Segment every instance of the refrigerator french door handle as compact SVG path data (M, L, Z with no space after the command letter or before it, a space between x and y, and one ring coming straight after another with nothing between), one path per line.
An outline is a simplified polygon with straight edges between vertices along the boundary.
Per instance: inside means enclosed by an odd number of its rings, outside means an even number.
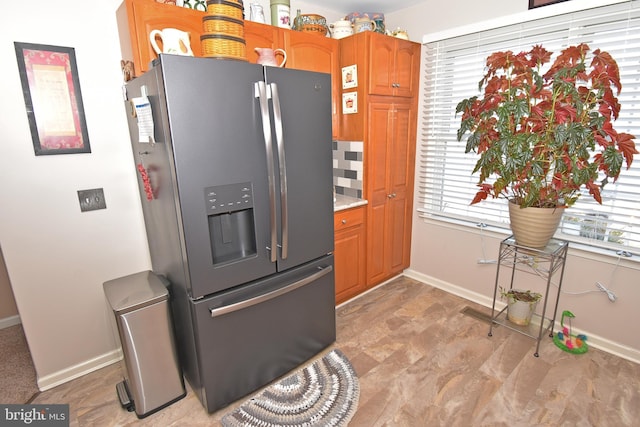
M288 255L288 200L287 179L285 155L282 117L278 92L277 83L270 83L271 95L273 104L274 118L274 123L278 153L280 177L280 192L282 237L281 250L281 259L287 259Z
M273 291L247 300L221 307L209 309L212 318L217 317L237 311L262 303L295 290L311 283L330 273L333 269L333 266L329 265L306 277L289 285Z
M262 120L262 128L264 137L266 153L269 194L270 228L270 247L266 247L271 252L270 261L277 262L277 233L276 210L275 179L275 168L271 127L268 101L269 97L265 81L259 81L255 83L255 96L259 101Z

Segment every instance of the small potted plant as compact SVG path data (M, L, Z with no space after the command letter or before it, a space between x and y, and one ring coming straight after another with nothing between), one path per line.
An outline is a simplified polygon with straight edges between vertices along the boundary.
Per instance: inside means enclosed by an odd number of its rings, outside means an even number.
M540 293L529 291L531 290L505 289L500 286L500 292L501 298L507 300L507 319L513 323L522 326L529 325L533 314L534 313L538 302L542 297Z
M583 43L563 50L547 70L543 70L553 54L539 45L518 54L509 51L493 53L486 60L486 73L478 85L483 95L463 99L457 106L455 114L462 113L461 122L457 135L459 142L467 134L465 153L475 152L480 156L472 173L479 172L478 190L471 204L490 198L504 197L509 200L512 230L518 243L535 248L544 247L557 228L564 208L572 206L580 196L584 188L598 203L602 203L601 190L607 183L617 179L623 166L629 167L637 151L633 135L615 131L612 124L618 116L620 105L616 96L620 93L621 87L618 65L609 53L597 49L591 53L589 46ZM526 231L519 233L514 215L526 210L525 215L539 215L552 217L553 224L545 237L524 243ZM531 225L525 225L531 235L539 237L540 231L531 231Z

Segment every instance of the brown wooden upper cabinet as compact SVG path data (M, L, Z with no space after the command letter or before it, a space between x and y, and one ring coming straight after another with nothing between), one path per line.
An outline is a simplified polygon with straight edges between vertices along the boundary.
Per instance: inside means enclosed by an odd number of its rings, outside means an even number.
M149 34L153 29L176 28L190 33L191 46L195 56L202 56L200 38L203 31L203 19L205 13L158 2L154 0L125 0L117 12L123 58L134 61L138 74L147 71L152 60L157 57L149 42ZM338 69L338 40L314 34L294 31L244 20L244 36L246 44L246 55L249 62L256 63L258 56L254 49L260 47L281 48L287 52L287 68L330 73L336 73Z
M245 35L247 59L254 64L258 58L255 47L268 47L274 49L283 49L287 55L286 68L328 73L332 74L332 104L333 138L337 135L338 94L339 70L338 40L316 34L299 32L249 21L245 21ZM282 58L278 53L277 59L280 63Z
M370 64L368 80L368 88L369 94L394 96L410 98L417 94L417 84L418 80L414 74L419 71L420 48L416 43L375 33L370 32L366 35L371 39L369 44L370 54Z
M120 39L122 59L133 61L136 75L140 75L149 70L151 61L158 57L149 40L149 34L153 29L176 28L190 33L191 48L195 56L201 56L200 36L203 31L202 19L204 12L178 7L174 5L160 3L154 0L125 0L118 9L116 13Z
M174 28L189 32L192 50L195 56L202 56L200 36L203 32L203 18L206 13L173 5L160 3L154 0L125 0L116 13L121 44L122 59L134 61L136 76L149 70L151 61L157 57L149 41L149 34L153 29ZM244 20L244 37L246 44L246 55L249 62L256 63L258 58L255 47L281 48L287 52L286 68L328 73L332 74L332 101L333 137L337 135L339 65L338 40L316 34L299 32Z
M336 72L338 67L338 41L330 38L314 34L298 32L249 21L245 21L245 38L247 50L247 59L254 64L258 58L255 48L260 47L279 48L285 50L287 54L287 60L286 67L297 69L330 73ZM278 57L279 62L282 57Z
M345 140L364 140L368 124L366 113L366 105L371 97L400 98L417 103L418 95L420 60L420 44L373 32L362 32L340 40L340 68L357 65L357 87L341 89L338 93L340 99L350 93L357 93L358 111L338 115L338 138Z

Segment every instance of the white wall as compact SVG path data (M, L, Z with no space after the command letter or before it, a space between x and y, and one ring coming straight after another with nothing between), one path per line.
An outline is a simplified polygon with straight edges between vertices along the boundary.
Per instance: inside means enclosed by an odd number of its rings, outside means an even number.
M640 334L633 332L635 325L640 324L640 311L635 307L640 300L640 263L623 259L618 263L618 258L613 254L606 256L570 249L558 311L569 310L576 314L572 326L587 334L592 345L640 363ZM476 228L469 228L421 219L414 211L412 246L412 258L409 275L490 307L495 279L495 264L477 264L477 259L497 257L500 240L507 236L488 232L482 237ZM619 0L586 0L565 2L528 11L528 0L488 0L481 2L471 2L463 0L451 0L432 10L429 2L389 15L390 19L403 20L413 40L421 40L424 34L446 32L453 33L452 27L463 26L481 27L478 22L490 21L515 22L514 13L519 14L518 19L531 14L537 15L564 12L581 7L617 2ZM603 292L583 292L596 290L595 281L600 281L616 293L617 299L613 304ZM519 287L535 289L541 285L539 279L533 275L524 275ZM416 179L417 183L420 162L418 157ZM423 20L411 19L419 15ZM416 201L418 188L416 184Z
M66 0L52 1L35 0L28 2L2 2L0 9L0 55L3 59L0 71L0 126L2 152L0 159L0 241L21 318L35 365L40 387L47 387L113 360L117 346L109 323L111 314L106 306L102 286L105 281L149 268L150 264L133 163L121 92L120 57L115 12L120 0L105 0L88 3ZM14 49L14 41L74 47L92 152L87 154L35 156L32 144ZM107 209L81 214L76 191L104 187Z
M471 24L478 21L489 20L501 15L507 15L528 10L528 0L484 0L480 1L460 0L427 0L417 5L397 12L385 14L385 23L387 28L392 30L398 27L406 29L412 41L421 42L423 34L439 32L455 27Z
M311 2L300 1L296 0L290 0L290 11L292 23L299 8L302 14L318 14L325 17L328 25L329 24L343 17L346 13L344 12L331 10L323 6L321 1L317 1L315 5ZM245 8L248 8L248 3L258 3L262 4L265 12L267 23L270 23L270 0L247 0L245 3Z

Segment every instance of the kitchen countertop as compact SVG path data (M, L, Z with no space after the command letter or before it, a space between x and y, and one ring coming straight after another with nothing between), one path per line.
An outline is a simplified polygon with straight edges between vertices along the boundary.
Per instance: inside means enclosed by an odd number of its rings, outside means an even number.
M334 207L334 212L335 212L355 207L358 206L365 205L369 202L367 200L339 194L336 194L335 198Z

